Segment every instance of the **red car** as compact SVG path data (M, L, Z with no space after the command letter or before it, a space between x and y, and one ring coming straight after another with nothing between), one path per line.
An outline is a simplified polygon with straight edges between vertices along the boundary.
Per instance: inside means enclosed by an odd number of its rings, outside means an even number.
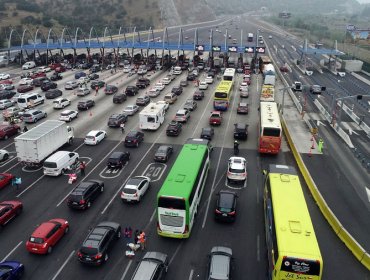
M243 80L243 82L246 82L249 86L251 83L251 78L249 77L244 77Z
M31 85L21 85L17 88L17 92L20 93L24 93L32 90L35 88Z
M46 73L42 72L35 72L37 73L34 73L29 77L33 79L40 77L46 77Z
M13 84L12 80L11 79L8 79L4 80L0 80L0 84L7 84L5 85Z
M211 115L209 121L210 125L221 125L222 121L222 113L219 111L214 111L210 113L212 114Z
M0 189L1 189L8 185L14 177L15 176L9 173L0 173Z
M8 139L9 137L10 136L15 135L21 132L21 130L19 126L18 125L4 124L0 124L0 139Z
M280 67L280 71L283 72L289 72L289 69L287 65L284 65Z
M62 64L60 63L52 63L51 65L50 63L48 67L52 70L56 70L55 69L62 66Z
M67 220L61 219L53 219L49 221L43 223L34 231L29 239L26 243L26 248L30 253L41 254L50 254L52 251L52 249L63 236L68 232L69 228L69 224Z
M61 66L55 68L55 72L57 73L61 73L66 71L66 68L65 67L61 65Z
M23 204L19 201L4 201L0 203L0 226L3 226L13 219L21 213L23 208Z

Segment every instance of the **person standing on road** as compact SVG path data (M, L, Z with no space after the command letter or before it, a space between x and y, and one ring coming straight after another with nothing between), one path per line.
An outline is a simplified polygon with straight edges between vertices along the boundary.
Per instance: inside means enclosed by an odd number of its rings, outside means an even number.
M122 134L124 133L125 125L124 123L121 123L120 126Z
M86 163L83 161L81 161L80 164L80 168L81 176L85 176Z
M98 93L99 87L97 84L95 87L96 94L95 95L99 94Z

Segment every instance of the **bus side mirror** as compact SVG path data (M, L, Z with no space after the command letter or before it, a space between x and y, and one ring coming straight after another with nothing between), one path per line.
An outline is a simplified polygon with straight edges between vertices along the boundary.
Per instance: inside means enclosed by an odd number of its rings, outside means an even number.
M267 175L267 171L266 170L262 170L263 175L267 176L265 175Z

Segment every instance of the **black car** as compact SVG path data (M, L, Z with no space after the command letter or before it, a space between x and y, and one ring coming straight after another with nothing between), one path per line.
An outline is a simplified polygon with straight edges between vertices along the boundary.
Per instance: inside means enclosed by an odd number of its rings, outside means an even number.
M182 80L181 82L180 80L180 85L181 87L185 87L189 84L188 80Z
M161 145L157 150L154 156L154 161L159 162L167 162L169 158L173 152L173 147L171 146L165 145Z
M96 89L97 85L100 89L101 88L105 86L105 82L103 81L92 81L90 87L91 85L91 89Z
M183 90L182 86L176 86L172 88L171 92L174 93L179 96L180 95L182 94Z
M134 95L138 94L138 88L135 86L127 86L126 91L125 89L125 94L128 96L136 96Z
M100 181L101 180L89 179L91 180L81 182L77 187L75 187L69 195L67 201L67 203L70 208L77 209L86 209L90 208L93 201L103 192L104 188L104 182Z
M124 145L127 147L138 147L140 143L144 141L144 133L139 131L133 130L131 130L126 136L124 141Z
M212 76L210 77L215 78L216 72L216 70L212 69L208 71L207 76Z
M155 280L164 280L168 269L169 260L167 255L159 252L147 252L142 259L138 265L133 275L132 280L146 279Z
M115 114L117 113L113 114L109 117L108 124L109 127L120 127L121 124L126 122L127 120L127 115L123 114Z
M100 265L108 260L108 252L115 246L113 246L116 242L121 236L121 227L118 223L106 221L99 223L96 227L91 230L78 251L77 254L79 261L86 264L96 265Z
M237 195L235 192L229 191L221 191L216 195L218 196L216 204L215 214L215 218L220 221L223 221L232 222L235 220L236 216L236 207Z
M50 80L46 77L40 77L33 79L32 84L32 85L37 87L41 87L44 82L44 81L48 81Z
M106 85L105 89L104 90L105 94L108 95L114 94L118 92L118 87L117 87L113 85Z
M246 124L241 123L237 123L235 124L234 125L234 139L245 140L247 139L248 135L248 125Z
M187 81L193 81L198 77L193 73L189 73L187 77Z
M42 91L47 91L51 89L56 89L57 87L57 83L47 80L43 81L43 82L41 86Z
M116 93L113 97L113 103L118 104L122 103L127 100L127 97L125 93Z
M11 90L1 90L0 93L0 99L9 99L13 97L15 94L16 96L16 92Z
M204 92L199 90L198 90L194 92L193 96L193 100L202 100L204 97Z
M171 121L168 125L166 129L166 135L169 136L177 136L181 133L182 129L182 124L176 121Z
M95 102L93 100L89 99L90 100L83 100L79 101L77 106L78 110L87 110L95 105Z
M149 96L145 96L147 95L139 97L136 100L136 105L141 106L145 106L150 103L150 99Z
M140 77L136 83L136 87L139 88L145 88L150 85L150 80L146 78L141 77L141 79Z
M202 128L201 134L200 138L211 140L212 140L212 139L214 135L214 128L210 127L205 127L207 128Z
M183 107L183 108L189 110L189 111L193 111L196 110L197 106L197 102L191 99L190 99L186 100L186 101Z
M91 73L93 74L89 74L88 77L90 80L94 80L99 79L99 75L96 73Z
M55 72L50 76L50 80L53 81L61 80L63 78L61 74L56 72Z
M45 94L45 98L48 99L52 99L62 96L62 91L58 89L52 89L48 90Z
M123 168L124 165L129 161L130 157L130 153L128 152L113 152L109 157L107 163L108 168L113 169Z

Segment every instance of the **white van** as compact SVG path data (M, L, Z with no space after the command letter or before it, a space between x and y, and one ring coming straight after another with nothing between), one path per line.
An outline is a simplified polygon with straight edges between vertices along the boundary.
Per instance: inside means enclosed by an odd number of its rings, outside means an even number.
M176 103L174 102L177 100L177 96L176 94L171 92L171 93L166 94L164 97L164 101L168 102L170 104Z
M36 67L36 63L33 61L28 61L30 62L26 62L22 67L22 70L26 70L31 69Z
M182 74L182 70L180 66L175 66L173 70L173 74L176 75L181 75Z
M22 109L31 108L44 103L45 99L45 98L38 93L30 93L22 95L17 99L17 101L18 107Z
M49 157L45 160L43 165L44 175L54 176L58 176L64 174L65 170L66 172L70 166L77 163L79 160L79 154L74 152L66 151L58 151Z

